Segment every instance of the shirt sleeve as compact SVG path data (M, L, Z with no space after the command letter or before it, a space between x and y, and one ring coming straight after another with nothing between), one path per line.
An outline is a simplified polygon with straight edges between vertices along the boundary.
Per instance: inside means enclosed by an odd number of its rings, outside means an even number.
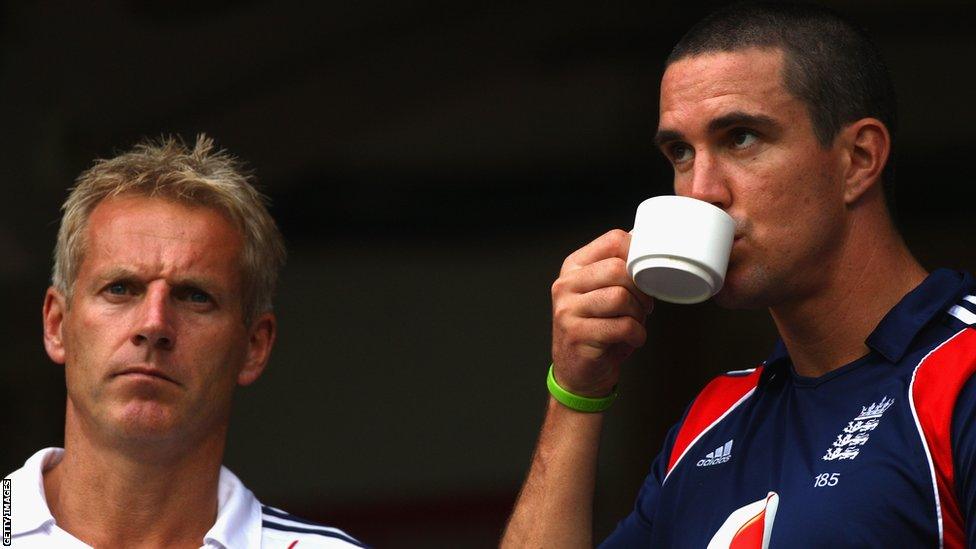
M633 511L619 523L614 531L599 547L603 549L649 546L653 529L653 521L658 505L661 488L666 474L667 463L680 427L680 423L671 428L665 440L664 448L654 460L650 472L645 479L637 497Z
M973 374L958 395L954 410L951 431L954 467L956 474L956 492L970 549L976 548L976 374Z

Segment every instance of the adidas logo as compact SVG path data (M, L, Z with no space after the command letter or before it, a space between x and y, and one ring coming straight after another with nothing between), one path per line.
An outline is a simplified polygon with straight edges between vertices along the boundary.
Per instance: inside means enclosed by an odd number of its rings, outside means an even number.
M704 459L699 460L696 465L699 467L703 467L726 463L731 459L731 449L733 444L733 440L730 440L722 446L707 454Z

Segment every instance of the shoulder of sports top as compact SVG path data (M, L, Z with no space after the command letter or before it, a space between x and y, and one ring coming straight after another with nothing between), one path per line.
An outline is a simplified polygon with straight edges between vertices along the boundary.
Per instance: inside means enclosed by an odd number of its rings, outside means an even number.
M250 490L226 467L221 467L218 488L218 513L214 524L204 536L203 547L217 549L253 548L291 549L312 548L366 547L363 543L339 529L323 525L291 515L279 509L262 505ZM27 549L57 547L71 547L84 548L89 546L59 528L48 507L43 489L43 473L58 463L65 450L51 447L40 450L30 457L23 466L6 477L3 488L5 499L9 491L11 540L14 546Z

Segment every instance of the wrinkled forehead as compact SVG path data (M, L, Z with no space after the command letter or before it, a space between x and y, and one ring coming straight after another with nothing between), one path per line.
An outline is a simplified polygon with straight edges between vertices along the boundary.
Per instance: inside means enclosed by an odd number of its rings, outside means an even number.
M117 244L112 250L138 250L138 245L154 239L158 242L192 241L205 243L205 248L234 248L238 269L244 266L247 241L247 236L240 223L222 203L210 200L201 200L199 196L179 196L168 192L150 193L137 189L100 196L72 212L70 223L62 222L62 230L66 231L66 248L71 267L66 284L74 284L80 270L94 254L109 250L104 245L110 240Z
M229 223L237 233L242 233L239 222L223 204L208 198L192 197L163 193L148 193L137 191L129 191L102 197L90 205L82 223L76 228L88 241L94 232L102 231L107 226L117 226L122 229L129 225L137 224L161 228L166 227L178 231L191 228L184 225L187 219L209 219L211 223Z
M182 263L234 258L238 257L242 241L241 234L223 212L214 208L187 204L171 200L133 196L119 196L104 200L95 207L85 228L86 241L85 259L100 259L104 262L115 259L138 260L164 257L175 265Z
M785 54L782 49L757 47L729 52L712 52L686 57L674 62L667 67L661 82L660 112L662 125L673 119L680 119L697 114L717 116L724 110L764 113L795 100L785 87L784 72Z

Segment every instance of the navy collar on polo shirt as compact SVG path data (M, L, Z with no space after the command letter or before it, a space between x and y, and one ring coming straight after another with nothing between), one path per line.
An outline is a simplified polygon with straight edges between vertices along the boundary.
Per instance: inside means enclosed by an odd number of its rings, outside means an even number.
M953 271L948 269L938 269L929 274L922 283L903 297L882 319L878 325L865 341L867 346L890 363L896 363L904 356L921 330L942 312L971 291L976 284L976 280L969 273ZM788 362L789 355L784 343L780 338L776 343L773 351L764 363L765 367L760 383L768 381L773 372L782 369Z

